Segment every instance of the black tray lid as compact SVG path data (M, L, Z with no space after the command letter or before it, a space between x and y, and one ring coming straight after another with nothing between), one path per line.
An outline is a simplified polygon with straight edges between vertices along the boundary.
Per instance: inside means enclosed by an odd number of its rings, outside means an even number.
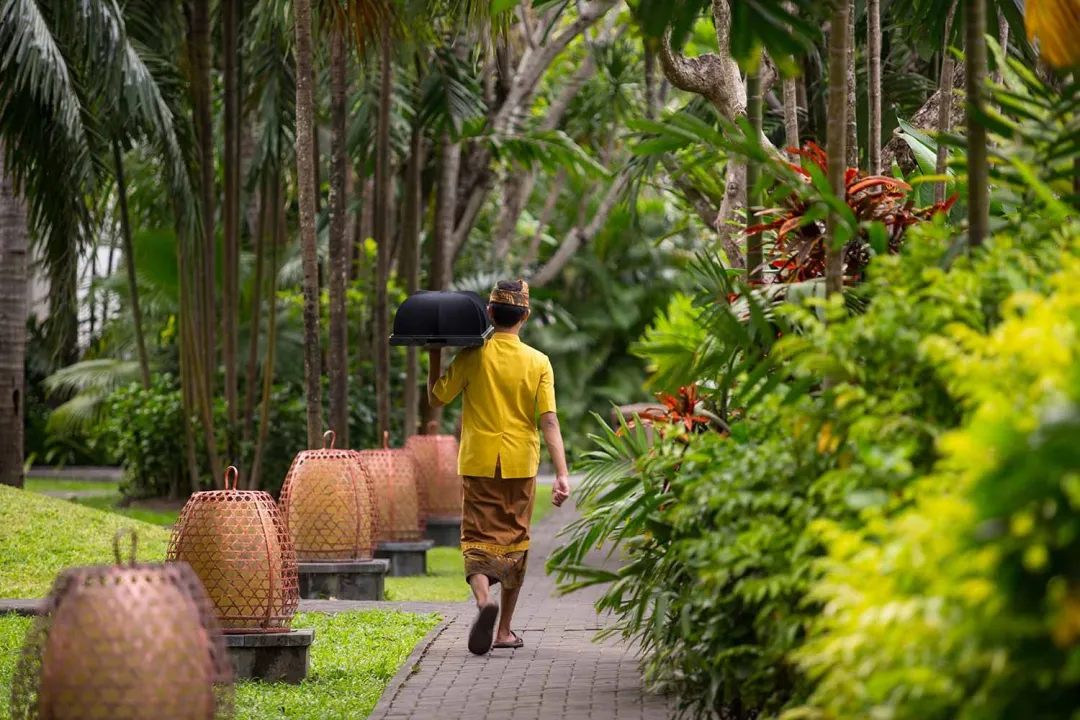
M392 345L436 347L466 347L483 345L493 332L486 304L482 298L474 292L446 291L433 292L422 291L407 298L399 307L394 320L393 334L390 339Z

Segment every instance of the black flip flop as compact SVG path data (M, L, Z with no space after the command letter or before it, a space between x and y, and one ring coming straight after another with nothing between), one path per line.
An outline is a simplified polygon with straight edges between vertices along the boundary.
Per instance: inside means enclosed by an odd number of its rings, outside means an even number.
M509 642L497 642L491 647L494 649L517 649L524 646L524 641L515 631L510 631L514 639Z
M468 645L470 652L477 655L483 655L488 653L492 647L495 627L498 615L498 606L492 602L483 606L479 611L469 632Z

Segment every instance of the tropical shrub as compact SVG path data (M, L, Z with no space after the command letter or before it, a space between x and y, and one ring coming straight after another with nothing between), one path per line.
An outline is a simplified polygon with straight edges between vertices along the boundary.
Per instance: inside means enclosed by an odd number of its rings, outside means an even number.
M820 598L810 593L824 569L814 561L826 551L820 523L858 527L865 513L910 495L910 488L932 470L939 456L938 437L964 422L969 410L933 348L935 340L965 328L972 333L984 333L1001 323L1003 301L1017 291L1046 291L1050 274L1061 264L1065 234L1034 226L1015 236L999 236L979 255L953 257L951 235L940 221L914 228L902 256L876 258L861 294L866 303L861 313L851 313L839 299L778 307L766 324L783 334L762 354L717 287L702 286L698 317L717 348L740 342L742 350L710 354L647 339L638 348L660 347L649 362L673 381L699 383L707 403L730 422L728 433L671 438L650 447L641 431L606 432L597 441L580 501L585 510L551 563L566 590L597 583L610 583L598 606L615 612L616 630L643 643L649 680L678 692L687 711L703 716L719 711L747 718L801 704L813 692L813 679L797 661L812 622L821 610ZM584 560L589 549L603 543L622 543L630 561L616 572L590 566ZM826 375L832 380L828 390L814 390ZM752 305L750 328L762 309Z
M1080 262L1068 257L1048 296L1020 292L1005 305L1006 321L988 335L958 326L925 342L925 350L937 359L953 394L970 411L967 424L941 439L944 455L933 471L885 506L867 510L858 527L822 522L815 528L828 547L823 576L811 594L825 608L799 658L816 687L806 705L787 717L866 718L1073 718L1080 696L1080 647L1077 561L1080 556L1080 458L1075 441L1080 421Z

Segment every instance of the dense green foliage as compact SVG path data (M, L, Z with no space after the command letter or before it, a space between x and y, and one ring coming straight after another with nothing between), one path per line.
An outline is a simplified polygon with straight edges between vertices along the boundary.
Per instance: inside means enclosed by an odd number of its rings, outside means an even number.
M736 311L714 302L721 288L699 287L704 306L694 309L678 299L638 345L663 385L696 381L719 414L727 403L730 432L671 438L651 448L640 431L603 434L591 456L585 516L568 531L567 543L553 561L567 589L594 582L612 582L599 605L616 611L619 631L644 642L649 679L678 692L689 710L772 714L805 703L853 718L875 714L871 705L847 705L845 698L873 697L904 717L932 717L926 708L897 696L898 686L919 697L928 679L923 665L907 668L904 648L919 645L906 635L907 611L887 609L899 601L887 588L906 594L933 586L965 593L963 577L934 578L939 563L912 556L912 580L896 577L895 553L913 553L897 526L894 551L878 547L882 526L862 524L876 514L887 519L932 488L955 489L958 483L936 475L941 436L978 416L972 387L985 388L1002 403L1033 382L1013 365L994 365L974 341L943 346L952 337L977 338L996 330L1007 316L1020 334L1028 318L1008 309L1033 294L1056 293L1063 281L1050 279L1060 266L1071 267L1076 226L1055 231L1056 221L1024 223L1014 234L999 234L982 254L953 257L951 234L938 222L914 231L903 256L875 259L869 281L857 291L864 311L855 313L835 303L786 304L735 323L730 318ZM984 488L973 496L987 519L1052 505L1061 514L1068 503L1022 482L1014 493ZM956 539L933 553L966 573L978 566L949 552L979 537L944 518L924 518L917 538L934 543L947 526ZM619 541L630 548L631 562L614 575L583 566L584 551L598 543ZM1046 358L1038 365L1066 373L1063 354L1029 348L1014 335L1012 353ZM753 333L770 326L783 336L766 356L751 352ZM706 342L678 343L679 329L693 316L709 336ZM733 375L727 355L709 349L735 342L747 349ZM1015 600L1034 621L1047 590ZM1002 569L1016 590L1030 586L1016 566ZM1026 440L1020 440L1014 473L1024 474ZM879 618L888 637L865 630L872 618ZM893 663L909 669L906 678L885 672ZM970 683L954 696L977 698ZM1033 659L1026 663L1033 683L1039 671ZM1055 536L1060 544L1070 537L1067 524ZM1012 551L1017 558L1039 552L1022 547ZM950 644L971 640L960 628ZM867 657L851 656L853 643L859 643ZM817 388L821 377L831 378L828 390ZM989 459L995 443L977 450ZM832 563L818 561L832 547ZM922 598L937 612L936 597ZM1007 384L993 378L1014 373Z

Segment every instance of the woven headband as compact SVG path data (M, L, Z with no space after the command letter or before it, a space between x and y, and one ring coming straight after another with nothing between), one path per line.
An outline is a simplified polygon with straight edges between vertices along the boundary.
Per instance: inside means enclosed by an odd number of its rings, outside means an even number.
M497 286L492 290L489 302L495 304L502 304L529 309L530 305L529 290L528 284L524 281L521 281L522 287L521 291L516 291L504 290Z

